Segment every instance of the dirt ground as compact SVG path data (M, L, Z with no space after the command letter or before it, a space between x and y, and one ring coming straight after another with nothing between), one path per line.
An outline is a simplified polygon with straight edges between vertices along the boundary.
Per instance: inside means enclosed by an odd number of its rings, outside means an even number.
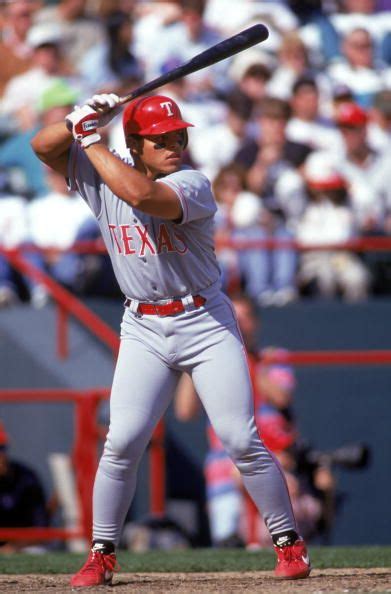
M119 574L115 576L112 587L89 588L80 590L88 593L99 592L110 592L114 594L130 593L139 594L200 594L235 594L243 592L250 594L334 594L347 592L357 594L373 592L391 593L391 570L382 568L372 569L343 569L313 570L309 579L283 582L274 579L272 572L191 573L171 573L167 574L153 573ZM0 579L0 591L5 593L28 592L32 594L69 593L73 590L68 586L70 577L66 575L2 575Z

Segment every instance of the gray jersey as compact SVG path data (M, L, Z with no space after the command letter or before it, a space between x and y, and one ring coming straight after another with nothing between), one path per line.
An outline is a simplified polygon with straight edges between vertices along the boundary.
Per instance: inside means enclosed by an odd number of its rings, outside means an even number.
M103 238L111 259L116 278L124 295L145 301L153 301L195 293L219 282L220 272L215 255L213 235L214 231L213 218L216 211L216 206L209 181L202 173L186 167L157 180L170 186L177 194L182 206L183 214L182 221L178 223L147 214L131 206L118 198L102 180L84 152L77 143L73 143L69 164L69 188L78 192L90 207L98 221Z

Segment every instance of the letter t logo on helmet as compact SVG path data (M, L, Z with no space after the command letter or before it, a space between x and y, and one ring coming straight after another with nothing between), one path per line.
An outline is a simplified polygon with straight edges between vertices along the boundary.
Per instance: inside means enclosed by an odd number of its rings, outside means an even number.
M125 137L134 134L143 136L150 135L158 135L177 130L185 129L194 125L183 120L179 107L173 100L168 97L160 95L155 95L136 99L130 102L125 109L123 113L123 126Z
M174 116L174 113L172 109L172 103L169 101L165 101L167 102L163 102L159 105L167 110L167 115L171 117Z

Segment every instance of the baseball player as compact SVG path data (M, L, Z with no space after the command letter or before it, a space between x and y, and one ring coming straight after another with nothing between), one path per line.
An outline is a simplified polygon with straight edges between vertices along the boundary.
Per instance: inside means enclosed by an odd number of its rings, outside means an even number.
M115 94L96 95L66 116L65 121L44 128L32 139L32 147L42 161L67 177L70 190L77 190L96 216L119 284L125 298L121 332L121 344L113 380L110 404L110 427L96 476L93 497L93 541L88 560L71 581L73 588L111 583L122 526L135 490L138 465L156 424L168 406L182 372L190 374L213 427L241 474L243 483L262 514L277 552L276 577L288 579L303 578L310 574L310 564L305 544L298 534L287 489L280 468L259 437L254 420L252 391L245 351L231 302L220 288L220 273L214 252L213 221L216 208L209 181L203 174L181 164L181 158L188 141L187 129L191 124L183 120L178 105L168 97L160 95L143 97L129 103L123 113L123 129L131 159L122 159L105 146L98 131L120 112L119 99Z

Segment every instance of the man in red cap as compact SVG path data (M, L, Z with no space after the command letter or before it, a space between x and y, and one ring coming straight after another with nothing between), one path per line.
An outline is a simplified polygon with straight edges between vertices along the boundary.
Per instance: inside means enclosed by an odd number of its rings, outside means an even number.
M386 154L378 153L371 148L368 141L367 130L368 116L367 112L354 102L342 102L337 107L335 113L335 122L339 129L343 140L343 155L334 155L337 170L342 174L348 184L351 197L351 203L356 223L361 233L381 231L384 221L384 214L385 196L390 194L385 181L387 177L386 173L389 168L389 158Z
M193 125L183 120L179 107L169 96L157 95L134 100L123 111L123 129L132 162L120 159L102 143L98 128L106 125L119 110L119 98L113 94L95 96L66 116L65 122L44 128L33 139L32 146L41 160L68 178L69 187L78 191L96 216L118 281L125 298L125 308L121 329L121 343L111 394L109 431L95 480L93 502L93 543L87 562L71 581L73 588L110 584L116 563L115 549L120 539L122 527L135 490L138 465L157 423L170 403L181 374L186 371L191 377L216 432L239 470L244 485L263 514L277 553L276 577L287 579L306 578L310 572L310 563L305 545L298 533L287 488L278 465L259 437L254 418L253 397L246 354L231 302L221 290L220 272L215 255L213 219L216 207L209 180L200 172L182 165L183 152L188 142L187 128Z

